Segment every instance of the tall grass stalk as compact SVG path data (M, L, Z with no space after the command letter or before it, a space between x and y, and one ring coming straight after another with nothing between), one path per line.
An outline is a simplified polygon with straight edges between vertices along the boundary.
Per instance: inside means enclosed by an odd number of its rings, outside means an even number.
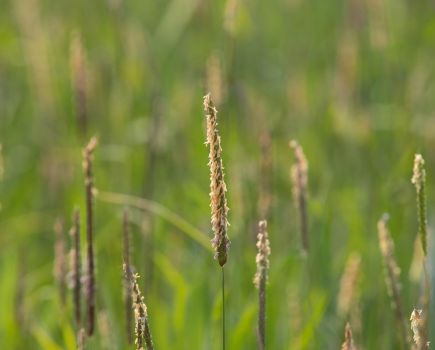
M289 145L293 150L295 158L295 162L291 169L291 177L293 185L293 194L296 208L299 210L301 236L303 248L306 253L309 249L308 215L307 210L307 196L308 174L308 163L302 148L296 140L291 140Z
M85 350L86 340L86 332L84 328L80 328L79 332L78 330L77 341L77 350Z
M356 295L358 291L358 284L360 273L361 261L361 257L359 253L353 252L349 257L346 263L344 271L340 280L340 287L337 299L337 310L338 314L342 317L348 316L350 312L356 301Z
M426 183L426 174L424 165L425 163L423 158L420 154L416 154L414 160L413 176L411 182L415 185L417 197L418 228L418 232L420 236L422 245L423 252L425 257L427 256L427 226L426 203L426 193L425 189Z
M427 220L426 195L426 177L425 162L421 154L415 154L413 170L413 175L411 181L414 185L416 189L418 224L418 230L421 240L423 255L423 292L421 300L422 311L421 316L420 336L423 344L428 343L429 335L430 298L431 293L430 280L427 267L427 243L428 239Z
M71 275L73 295L73 300L74 314L76 325L79 327L81 323L81 258L80 235L80 213L78 208L75 208L73 216L73 225L70 231L70 235L72 240L72 247L70 255L71 267Z
M129 345L132 343L132 321L133 317L132 310L132 296L131 283L130 283L132 276L130 261L130 245L129 228L129 224L128 211L124 209L123 218L123 259L126 270L123 287L124 287L124 297L125 315L126 329L127 341Z
M387 226L388 214L384 214L378 222L378 232L380 248L384 263L385 271L385 279L389 295L391 299L394 311L399 334L401 339L402 345L405 348L409 348L411 344L410 335L408 330L407 323L403 310L403 306L400 293L401 288L400 279L400 269L397 264L394 254L394 244Z
M256 258L257 269L256 274L254 279L254 283L259 292L258 297L258 305L259 307L257 333L258 341L258 348L261 350L265 350L266 316L266 286L268 277L269 261L268 257L271 253L267 230L267 221L264 220L259 222L259 232L257 236L257 244L256 244L258 251Z
M87 335L90 336L94 333L95 319L95 275L93 237L93 207L94 185L93 172L92 167L93 153L97 145L97 140L94 136L83 150L83 167L85 179L86 214L87 257L86 261L87 265L85 290L87 317Z
M66 301L66 279L67 271L66 248L66 244L64 234L64 227L62 219L57 219L54 225L55 238L55 248L54 271L54 275L58 286L61 305L64 306Z
M222 336L223 349L225 349L225 281L224 266L227 262L227 258L230 241L227 234L228 220L227 221L228 209L225 192L227 191L224 179L224 174L221 153L222 153L221 142L217 126L217 111L209 93L204 98L203 104L207 122L207 139L206 144L209 148L209 160L208 164L210 169L210 195L211 219L212 229L214 233L214 237L212 240L212 246L215 251L215 257L222 269L222 303L223 307L222 314L223 323Z

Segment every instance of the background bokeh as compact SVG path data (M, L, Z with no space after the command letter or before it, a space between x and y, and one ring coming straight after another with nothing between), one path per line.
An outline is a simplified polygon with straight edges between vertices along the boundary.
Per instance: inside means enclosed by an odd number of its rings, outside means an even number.
M101 0L94 1L0 0L0 141L2 145L0 195L0 346L6 349L75 349L75 335L70 294L66 305L62 307L53 274L54 238L53 223L63 217L66 240L74 207L78 205L84 218L84 193L81 160L82 149L92 135L97 135L100 143L95 153L95 180L97 189L151 199L177 214L210 238L209 179L202 98L209 89L217 102L229 201L231 250L226 268L228 349L254 349L256 342L257 293L252 282L255 271L255 238L258 220L268 218L272 252L268 291L267 340L268 349L339 349L346 320L351 320L356 343L363 349L399 349L399 341L385 283L375 224L385 211L391 214L390 226L401 271L403 305L408 318L420 295L419 271L411 273L417 225L414 188L410 183L414 153L422 152L427 164L429 225L433 222L435 142L435 4L431 1L385 0L232 0L222 1L188 0L153 1ZM220 271L210 249L160 216L130 207L134 265L140 274L156 349L220 349L221 320ZM96 229L98 333L89 343L89 349L126 349L122 303L121 232L124 203L112 204L98 196L95 203ZM297 210L294 205L289 170L294 159L287 142L294 137L301 143L309 162L309 222L311 249L306 257L301 253ZM337 312L340 280L351 253L361 256L361 269L350 312ZM77 104L77 89L84 86L85 105ZM85 106L85 119L78 117Z

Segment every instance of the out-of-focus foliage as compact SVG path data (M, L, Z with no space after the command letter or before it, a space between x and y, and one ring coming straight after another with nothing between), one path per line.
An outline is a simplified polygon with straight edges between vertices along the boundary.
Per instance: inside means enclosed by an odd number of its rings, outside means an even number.
M351 319L355 342L366 349L398 349L400 344L384 281L375 225L383 212L389 212L398 263L402 269L402 289L405 313L409 315L418 302L420 277L409 273L413 256L417 225L414 188L410 182L414 152L422 152L427 164L428 222L433 223L435 144L435 7L430 1L320 0L229 0L225 1L181 0L144 1L108 0L92 1L4 0L0 2L0 141L1 145L0 182L0 346L6 349L75 349L75 331L70 294L63 308L53 276L54 240L53 223L62 216L67 230L76 204L85 218L81 150L91 136L96 134L101 142L95 153L95 184L101 195L95 202L95 246L97 257L97 286L98 324L96 336L89 341L89 349L126 349L122 295L122 205L105 202L103 192L112 191L150 199L179 216L184 226L158 213L131 208L133 257L148 308L156 349L220 349L221 321L220 272L209 248L200 243L211 238L207 157L202 97L208 89L217 98L230 214L229 235L232 241L227 267L227 328L229 349L254 349L256 342L256 291L252 282L255 271L255 239L257 223L267 213L271 249L267 312L267 344L269 349L339 349L346 320ZM301 253L297 211L293 204L289 171L293 157L287 141L297 138L309 160L308 207L311 250L305 259ZM359 253L361 271L351 315L337 313L339 286L345 263L352 252ZM87 114L85 124L78 118L71 48L74 38L81 38ZM270 210L264 210L264 198L270 201Z

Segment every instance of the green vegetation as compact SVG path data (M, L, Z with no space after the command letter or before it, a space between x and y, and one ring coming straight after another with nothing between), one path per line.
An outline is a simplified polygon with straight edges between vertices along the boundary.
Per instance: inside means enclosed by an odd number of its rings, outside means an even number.
M266 220L270 246L265 333L266 349L339 349L344 340L345 326L349 345L351 333L357 349L402 349L409 338L398 331L397 311L392 310L384 270L396 265L402 270L389 273L400 282L401 315L410 331L409 317L414 308L434 308L433 288L433 247L430 236L435 197L435 124L433 116L435 109L435 7L429 1L319 0L232 0L92 1L5 0L0 2L0 349L76 350L77 333L73 289L68 289L64 305L60 284L74 285L74 275L68 272L64 281L55 281L63 269L54 268L55 250L71 249L74 208L80 209L81 270L87 270L86 194L94 193L95 325L93 337L86 340L87 349L127 349L126 320L123 293L127 281L123 271L123 212L128 209L130 258L149 318L149 328L155 349L222 349L222 313L221 268L213 258L208 155L203 97L209 90L218 109L228 201L228 237L232 240L225 266L226 346L228 350L257 348L258 291L255 286L258 221ZM288 142L295 139L302 148L308 164L307 192L295 197L290 173L296 157ZM395 264L384 260L378 245L377 223L383 212L389 212L388 230L394 243ZM84 186L81 152L94 134L98 139L92 170L96 192ZM414 154L421 153L425 162L424 193L417 194L412 182ZM422 339L435 335L435 322L416 312L414 317L423 319ZM88 311L83 307L80 318L85 322ZM56 237L64 237L64 243L56 245Z

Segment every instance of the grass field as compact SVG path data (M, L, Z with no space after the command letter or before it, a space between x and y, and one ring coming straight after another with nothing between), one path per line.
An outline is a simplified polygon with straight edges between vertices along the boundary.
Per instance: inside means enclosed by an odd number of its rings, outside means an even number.
M210 188L203 96L210 91L217 106L227 189L230 248L225 269L226 349L255 349L258 305L254 281L258 222L266 218L271 248L266 317L266 349L341 349L346 321L350 322L357 349L405 349L388 294L376 224L385 212L389 214L388 226L395 244L395 258L400 269L401 295L404 317L408 320L414 307L419 309L424 288L415 189L412 182L414 154L421 153L426 161L426 187L429 233L434 218L435 150L435 6L431 1L319 0L234 0L90 1L4 0L0 2L0 348L5 349L76 349L77 328L73 316L72 290L67 291L65 305L54 274L56 223L69 251L74 208L80 208L82 258L86 258L86 214L82 151L93 135L99 138L92 165L96 191L94 202L94 237L97 323L94 336L86 340L86 349L134 349L127 344L123 295L123 211L128 210L132 264L141 277L138 281L146 302L155 349L222 349L222 320L221 273L211 245ZM307 212L309 251L304 253L300 232L299 211L295 205L290 170L296 159L288 141L297 139L308 161ZM357 274L350 280L351 292L343 290L342 276L352 263ZM429 239L427 267L434 291L433 245ZM62 274L67 281L71 279L68 263ZM429 322L430 333L435 335L435 322Z

